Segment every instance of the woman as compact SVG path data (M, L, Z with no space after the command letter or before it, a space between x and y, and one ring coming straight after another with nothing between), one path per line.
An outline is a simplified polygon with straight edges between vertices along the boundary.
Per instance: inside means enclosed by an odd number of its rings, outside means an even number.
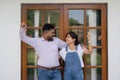
M78 36L73 32L71 31L66 34L66 39L67 47L62 49L60 52L60 56L62 57L65 62L64 75L64 80L83 80L83 74L82 67L84 67L83 61L82 59L82 55L85 54L91 54L92 52L91 37L90 33L89 32L87 36L88 40L88 49L84 47L81 46L78 42Z

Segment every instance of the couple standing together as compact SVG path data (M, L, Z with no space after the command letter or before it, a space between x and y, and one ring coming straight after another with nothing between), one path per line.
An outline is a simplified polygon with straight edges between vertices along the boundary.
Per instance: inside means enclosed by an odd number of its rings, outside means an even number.
M42 37L40 38L32 38L26 35L26 29L27 25L24 23L21 24L20 33L20 39L24 42L32 46L35 50L38 57L39 57L38 62L38 80L62 80L61 77L60 67L59 60L59 54L65 62L64 73L64 80L83 80L83 74L82 67L84 66L82 58L83 53L84 54L91 54L92 52L91 35L89 32L87 36L88 40L88 48L81 46L78 41L78 37L75 33L71 31L66 34L66 42L63 41L56 37L55 36L55 29L53 24L47 23L42 27ZM61 50L58 52L59 47Z

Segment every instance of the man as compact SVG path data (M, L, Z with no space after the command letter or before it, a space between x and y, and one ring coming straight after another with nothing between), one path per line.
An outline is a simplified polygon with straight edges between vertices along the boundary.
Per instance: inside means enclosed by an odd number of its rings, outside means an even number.
M55 32L54 25L52 24L46 23L43 27L42 29L43 33L43 34L41 38L32 38L26 35L26 29L27 25L24 23L21 24L20 35L20 39L24 42L30 45L35 49L36 53L38 56L39 57L38 62L38 80L61 80L61 74L59 68L60 68L59 59L58 49L60 48L61 49L66 46L66 43L58 38L57 37L53 37L55 36Z

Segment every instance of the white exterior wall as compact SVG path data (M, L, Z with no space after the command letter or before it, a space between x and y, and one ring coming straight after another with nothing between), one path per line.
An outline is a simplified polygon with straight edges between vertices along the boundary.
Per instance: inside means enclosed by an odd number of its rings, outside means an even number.
M119 73L120 75L120 57L119 59L120 55L119 47L120 45L120 35L119 37L120 31L120 11L119 9L120 5L120 0L84 0L64 0L0 0L0 80L21 80L21 51L19 35L19 27L21 19L21 3L108 3L108 80L120 80Z

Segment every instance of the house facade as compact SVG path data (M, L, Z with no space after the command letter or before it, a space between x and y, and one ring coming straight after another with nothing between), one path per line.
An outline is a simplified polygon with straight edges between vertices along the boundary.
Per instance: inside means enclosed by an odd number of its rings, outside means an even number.
M27 56L32 56L31 52L35 53L30 46L26 47L26 44L22 42L21 41L19 37L19 32L21 21L25 21L29 26L33 26L33 28L29 27L28 28L28 34L33 37L36 37L41 36L40 33L41 27L44 23L48 22L50 23L55 22L56 26L57 36L64 40L66 31L72 30L76 32L79 36L84 38L83 43L87 45L86 40L86 31L90 31L94 37L92 37L92 42L94 46L94 52L92 56L85 56L84 61L85 64L84 73L85 80L97 80L118 80L120 79L119 75L120 71L119 69L120 65L119 60L120 60L119 47L120 44L119 39L120 39L119 34L120 34L119 27L120 23L119 21L120 15L119 17L120 12L119 9L120 5L120 1L118 0L86 0L54 0L5 0L1 0L0 3L0 37L1 35L0 44L0 76L0 80L28 80L32 79L36 80L37 75L36 70L33 70L34 74L30 75L31 73L28 72L33 71L29 69L36 69L36 61L31 61L31 58ZM99 42L99 36L102 36L101 42ZM35 29L38 29L38 31L31 31ZM31 66L31 63L34 63L34 65ZM54 21L53 16L56 17ZM26 55L27 53L31 54L31 55ZM35 27L39 25L39 28ZM82 33L82 35L80 34L78 33ZM80 16L80 18L77 17ZM36 58L35 56L34 59Z

